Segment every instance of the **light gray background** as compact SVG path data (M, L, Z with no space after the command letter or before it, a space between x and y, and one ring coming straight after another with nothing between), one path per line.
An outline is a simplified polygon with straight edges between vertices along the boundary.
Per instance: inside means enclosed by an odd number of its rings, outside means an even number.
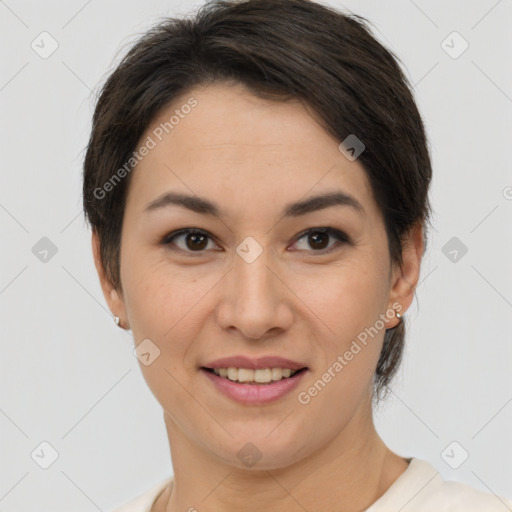
M161 16L187 12L203 2L165 1L33 1L0 0L0 110L1 122L0 223L0 436L0 511L107 511L149 488L172 472L162 412L141 376L130 335L116 328L103 300L91 257L90 235L81 215L81 164L89 132L95 91L130 43ZM432 148L434 175L431 193L435 216L416 301L407 313L409 328L406 356L390 397L377 411L378 428L386 442L400 454L428 459L446 478L463 481L489 492L512 497L512 355L511 330L512 308L512 174L511 170L512 80L510 57L512 46L512 1L502 0L460 1L356 0L330 3L368 17L375 25L375 34L403 60L427 126ZM468 50L454 60L440 45L455 30L470 44ZM30 46L46 30L60 45L52 55L44 60ZM42 237L48 237L59 250L44 263L31 250ZM454 262L442 249L455 236L469 249ZM38 465L51 451L39 445L46 440L58 453L58 459L46 470ZM462 455L465 449L470 457L457 469L450 468ZM462 48L454 38L448 40L452 54ZM455 440L458 445L443 452Z

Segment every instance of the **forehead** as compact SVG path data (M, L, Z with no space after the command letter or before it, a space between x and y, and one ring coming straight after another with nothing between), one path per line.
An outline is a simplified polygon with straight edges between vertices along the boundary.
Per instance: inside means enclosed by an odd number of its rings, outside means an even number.
M341 190L355 197L370 214L376 213L369 184L363 167L357 161L350 161L338 150L339 142L327 132L300 101L286 102L269 101L254 96L242 86L216 84L206 87L193 89L177 98L152 121L138 145L151 139L153 147L138 164L133 172L129 195L139 203L147 202L169 190L193 193L221 202L228 199L233 208L238 204L246 209L252 204L269 207L273 204L288 203L308 195L325 191Z

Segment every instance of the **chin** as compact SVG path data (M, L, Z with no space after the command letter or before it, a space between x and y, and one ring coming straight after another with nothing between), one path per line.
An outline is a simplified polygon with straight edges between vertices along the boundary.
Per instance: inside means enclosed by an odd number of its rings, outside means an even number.
M276 435L274 439L271 439L273 434L267 435L271 430L264 429L259 431L253 436L246 433L236 435L224 444L217 443L211 447L211 451L226 464L242 470L244 469L252 471L265 470L275 470L288 467L298 462L306 456L308 450L306 438L302 441L295 436L288 433L286 439ZM314 452L314 447L309 451Z

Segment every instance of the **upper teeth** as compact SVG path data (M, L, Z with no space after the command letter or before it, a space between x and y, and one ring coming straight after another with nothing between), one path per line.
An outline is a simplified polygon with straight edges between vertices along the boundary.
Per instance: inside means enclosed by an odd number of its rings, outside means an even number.
M287 378L296 373L299 370L293 370L286 368L275 368L255 369L257 370L241 368L230 367L228 368L214 368L213 372L217 375L228 378L229 380L241 382L248 382L267 383L273 381L277 381L283 378Z

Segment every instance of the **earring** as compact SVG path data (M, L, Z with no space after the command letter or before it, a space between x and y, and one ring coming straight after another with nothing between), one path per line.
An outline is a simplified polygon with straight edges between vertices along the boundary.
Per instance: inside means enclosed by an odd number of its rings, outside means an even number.
M396 317L401 321L402 321L403 315L401 315L397 310L396 315Z
M114 316L114 321L117 326L120 326L120 318L118 316Z

